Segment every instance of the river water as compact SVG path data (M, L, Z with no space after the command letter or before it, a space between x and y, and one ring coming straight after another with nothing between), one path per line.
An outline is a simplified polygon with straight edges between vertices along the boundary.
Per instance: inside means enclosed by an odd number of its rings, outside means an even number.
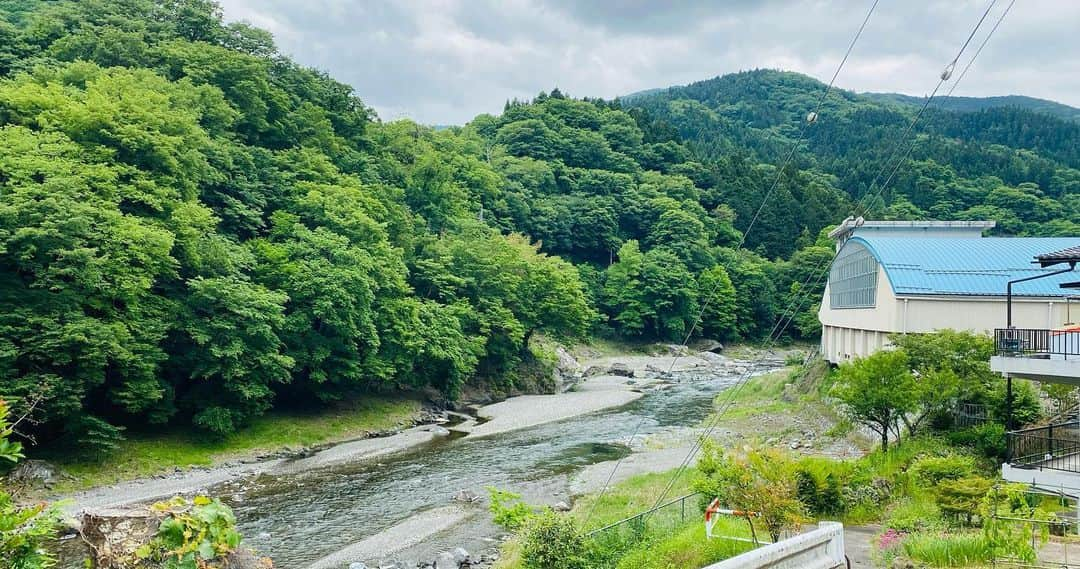
M298 569L433 507L450 504L454 495L464 489L484 496L487 485L518 492L530 501L551 503L567 499L567 477L586 464L617 459L629 452L625 444L640 422L640 436L695 426L709 413L715 394L736 381L738 377L718 370L675 373L678 383L666 389L648 392L643 398L623 407L484 438L450 437L375 462L330 468L300 475L242 480L214 490L233 507L247 543L273 559L280 569ZM463 526L430 539L399 556L403 560L433 559L440 550L461 546L473 552L492 547L499 532L484 515L476 515Z

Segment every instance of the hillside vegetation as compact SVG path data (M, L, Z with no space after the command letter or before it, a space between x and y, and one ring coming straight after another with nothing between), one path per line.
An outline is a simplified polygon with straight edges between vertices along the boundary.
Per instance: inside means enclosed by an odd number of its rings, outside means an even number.
M1061 236L1080 235L1080 123L1015 106L988 106L976 112L953 111L954 101L931 104L915 131L919 141L886 190L857 212L876 219L990 219L998 222L998 235ZM733 74L631 99L627 104L658 127L672 128L687 140L696 154L724 164L728 172L752 172L759 162L780 163L826 85L812 78L789 72L761 70ZM808 132L796 162L805 174L829 180L832 186L814 191L814 195L828 196L831 207L826 223L835 223L837 212L854 212L854 204L872 190L875 195L892 166L878 179L882 166L898 147L905 151L910 139L901 138L918 107L838 90L826 100L817 122ZM781 187L762 214L767 226L748 234L748 246L774 254L786 254L801 243L792 240L792 230L804 228L814 235L817 204L794 190ZM718 199L730 204L737 213L736 228L742 228L768 188L760 181L755 184L721 184Z
M556 89L456 128L433 129L405 121L382 123L350 87L281 55L266 30L223 21L219 6L206 0L18 1L0 4L0 393L35 420L30 432L40 444L61 439L89 452L111 448L126 428L182 424L225 437L273 408L318 408L373 393L423 389L453 400L468 386L508 391L524 384L524 370L537 368L529 340L537 333L568 341L598 336L646 340L680 340L707 303L697 334L724 340L756 340L768 335L781 311L833 252L821 231L849 214L912 110L841 92L831 99L797 164L782 181L742 249L735 248L775 174L775 163L823 86L809 77L775 72L744 73L620 102L570 98ZM991 109L977 113L935 112L924 121L932 129L872 215L890 218L992 218L1002 234L1080 234L1080 125L1028 111ZM812 338L817 332L816 307L804 305L786 335Z

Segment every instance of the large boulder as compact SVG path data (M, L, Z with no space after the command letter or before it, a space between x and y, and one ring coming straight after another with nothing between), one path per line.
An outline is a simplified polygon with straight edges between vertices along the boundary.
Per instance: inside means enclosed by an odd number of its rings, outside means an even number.
M602 375L606 372L605 368L599 365L591 365L584 371L583 376L586 377L592 377Z
M39 460L24 460L8 473L6 477L7 481L13 485L33 487L48 487L52 485L58 476L58 469L53 465L45 461Z
M564 348L560 346L556 349L557 359L554 366L553 375L553 380L559 385L576 382L582 375L582 365Z
M458 569L460 566L452 552L442 552L436 557L434 565L436 569Z
M610 365L608 369L608 374L615 376L626 377L634 377L634 371L628 364L621 362L617 362Z
M701 339L694 343L694 348L699 351L704 352L712 352L714 353L724 351L724 345L718 341L710 339Z
M710 351L702 351L697 354L697 356L711 365L722 365L728 360L726 357Z
M453 501L464 503L475 503L481 501L482 498L477 493L467 489L461 489L453 497Z

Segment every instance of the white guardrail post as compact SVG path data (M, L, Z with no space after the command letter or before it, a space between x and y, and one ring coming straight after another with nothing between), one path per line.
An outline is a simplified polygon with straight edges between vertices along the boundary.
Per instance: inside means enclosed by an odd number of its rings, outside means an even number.
M843 531L843 524L836 522L820 522L815 530L767 545L709 566L703 569L836 569L846 568Z

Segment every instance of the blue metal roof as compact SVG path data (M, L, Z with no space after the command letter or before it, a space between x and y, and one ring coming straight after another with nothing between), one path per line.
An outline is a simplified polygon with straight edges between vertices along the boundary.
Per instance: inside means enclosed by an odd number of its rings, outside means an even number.
M913 238L856 236L847 241L861 243L873 254L884 268L895 295L952 295L1005 296L1006 282L1024 277L1053 272L1065 266L1042 268L1033 262L1037 255L1080 245L1080 238ZM1014 285L1013 294L1023 296L1065 296L1070 292L1060 288L1061 284L1080 280L1080 270Z

